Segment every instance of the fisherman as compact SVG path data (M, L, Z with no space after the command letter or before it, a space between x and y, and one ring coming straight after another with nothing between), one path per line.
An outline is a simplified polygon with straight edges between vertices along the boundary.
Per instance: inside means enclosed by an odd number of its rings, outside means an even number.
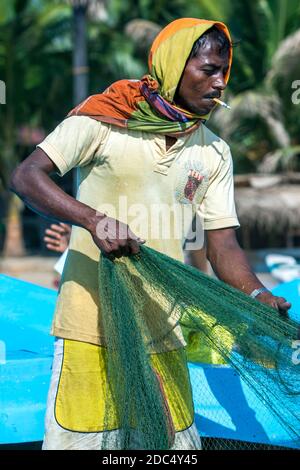
M31 209L46 217L72 226L69 250L60 286L56 310L51 332L56 337L54 362L47 407L44 449L101 449L105 438L111 449L121 449L117 417L104 418L105 372L105 342L99 304L97 267L101 255L111 259L138 254L142 243L183 262L183 240L174 232L159 234L153 217L164 208L185 207L191 222L202 219L207 242L207 256L218 278L278 310L286 312L291 306L284 298L273 296L256 277L236 239L235 230L239 225L234 205L232 159L228 145L208 129L205 123L220 99L228 81L232 62L232 45L228 29L223 23L198 19L184 18L172 22L159 33L151 48L149 58L149 73L140 80L119 80L102 93L91 96L72 110L66 118L13 173L11 187ZM158 363L168 367L168 354L176 355L178 367L167 374L172 383L161 382L174 433L172 449L201 449L201 443L194 421L194 411L184 349L185 344L180 327L175 324L172 332L155 344L150 352ZM74 168L78 168L78 190L76 199L66 193L51 180L50 175L55 172L62 176ZM198 244L187 244L191 263ZM175 221L171 214L169 221L165 216L163 229ZM133 431L132 448L139 448L138 440ZM203 235L198 227L196 239Z

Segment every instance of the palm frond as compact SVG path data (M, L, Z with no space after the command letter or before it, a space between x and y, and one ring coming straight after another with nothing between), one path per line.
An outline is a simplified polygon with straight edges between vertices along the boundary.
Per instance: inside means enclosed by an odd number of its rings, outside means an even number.
M116 51L111 61L110 67L113 69L115 75L119 77L126 77L135 79L139 79L143 74L144 76L145 70L143 64L139 61L134 58L130 51L126 50L121 50Z
M125 32L128 37L130 37L139 48L144 50L148 50L153 41L162 28L161 26L151 21L142 19L135 19L127 23L125 27Z
M289 80L292 75L296 73L300 74L300 28L297 31L290 35L280 43L278 49L273 58L272 63L272 67L267 76L266 81L269 84L279 79Z
M258 167L258 173L274 173L278 171L299 171L300 165L300 145L297 146L292 146L275 150L274 152L270 152L266 154L264 158Z
M231 5L231 0L222 0L222 2L213 2L210 0L195 0L190 3L189 7L191 16L200 17L212 20L218 20L226 22L228 17Z
M275 93L270 95L263 92L248 91L240 94L229 100L231 111L220 109L214 114L214 124L221 130L224 137L226 139L230 138L235 131L239 128L241 121L245 119L258 118L262 119L266 124L272 137L279 147L285 147L290 145L290 138L288 133L284 126L282 113L280 99Z

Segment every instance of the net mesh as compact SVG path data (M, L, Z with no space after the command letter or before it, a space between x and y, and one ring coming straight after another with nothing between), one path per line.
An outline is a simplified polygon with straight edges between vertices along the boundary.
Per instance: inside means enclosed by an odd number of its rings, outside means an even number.
M299 447L300 429L300 388L299 367L293 361L294 341L299 339L299 324L226 284L206 275L196 269L142 245L140 255L112 260L102 256L99 265L99 284L101 308L107 351L107 372L109 391L112 400L105 400L105 419L108 425L111 415L117 416L118 427L122 436L121 448L130 449L132 434L138 437L138 448L157 450L171 449L174 444L175 433L185 425L174 424L174 412L171 401L178 417L184 406L180 397L166 397L166 384L177 393L176 381L180 381L180 376L174 375L174 370L180 369L177 356L170 355L162 376L153 365L153 355L163 350L166 340L176 342L174 332L179 323L187 340L186 353L189 361L230 365L251 390L256 401L263 404L267 414L276 419L294 447ZM231 442L221 439L216 440L208 438L203 440L205 448L227 449L236 447ZM253 449L260 447L254 442L244 442L235 448ZM196 389L201 401L201 382L192 384ZM103 449L109 449L109 439L103 440ZM215 409L216 422L220 411Z

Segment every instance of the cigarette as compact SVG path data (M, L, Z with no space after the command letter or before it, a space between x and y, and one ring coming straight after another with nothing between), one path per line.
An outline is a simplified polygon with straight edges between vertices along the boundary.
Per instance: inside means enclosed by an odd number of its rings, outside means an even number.
M232 109L231 108L229 105L222 101L216 98L213 98L214 101L220 105L228 109Z

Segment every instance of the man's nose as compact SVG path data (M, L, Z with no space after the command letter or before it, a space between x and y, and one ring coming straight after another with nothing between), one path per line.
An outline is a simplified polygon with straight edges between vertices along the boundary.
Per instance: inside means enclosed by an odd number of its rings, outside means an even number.
M226 88L227 84L226 83L225 78L223 74L219 74L216 78L213 84L213 86L214 88L219 90L222 91Z

